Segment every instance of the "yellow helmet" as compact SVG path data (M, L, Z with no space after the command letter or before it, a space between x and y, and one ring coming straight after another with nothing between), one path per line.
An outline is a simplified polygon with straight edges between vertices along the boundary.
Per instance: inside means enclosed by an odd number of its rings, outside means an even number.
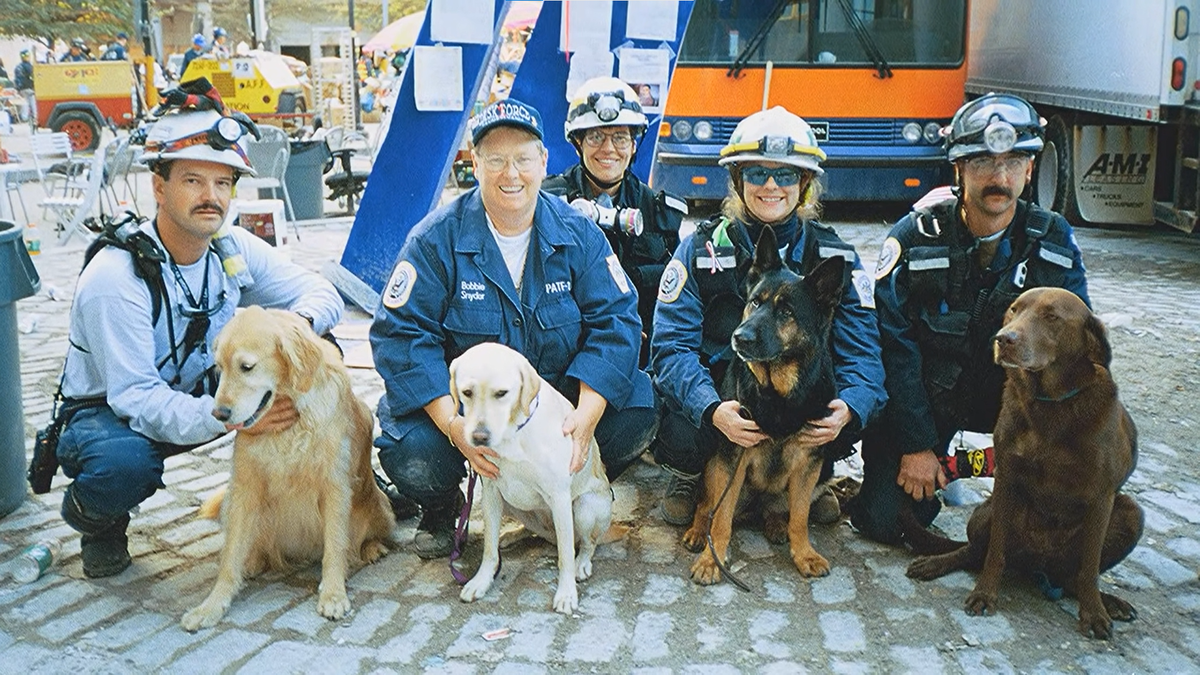
M824 174L820 164L827 156L819 147L814 133L809 125L803 119L779 106L757 112L743 119L735 128L727 145L721 149L719 165L723 166L756 161L772 161L795 166L812 172L817 175Z

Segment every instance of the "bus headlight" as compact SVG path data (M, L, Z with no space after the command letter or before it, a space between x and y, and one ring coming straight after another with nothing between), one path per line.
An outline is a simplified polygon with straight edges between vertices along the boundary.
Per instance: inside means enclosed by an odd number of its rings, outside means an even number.
M923 134L926 141L931 144L939 144L941 141L941 126L935 122L930 122L925 125Z
M692 127L691 123L685 120L681 120L674 123L672 131L673 135L680 141L686 141L690 139L692 135Z
M693 127L692 132L697 141L707 141L711 139L713 134L712 125L706 121L699 121Z
M902 136L905 141L914 144L921 140L922 136L922 127L918 124L914 122L908 122L902 129Z

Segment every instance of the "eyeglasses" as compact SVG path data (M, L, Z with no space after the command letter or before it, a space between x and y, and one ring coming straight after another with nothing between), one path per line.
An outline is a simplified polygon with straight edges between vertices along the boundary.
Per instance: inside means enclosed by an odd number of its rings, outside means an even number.
M631 134L627 131L618 131L611 133L606 133L598 129L591 129L586 132L583 137L584 143L589 147L594 149L601 148L604 144L606 139L610 141L615 149L620 150L628 149L632 145L633 139Z
M525 173L531 170L537 166L540 159L538 156L522 155L514 157L501 156L498 155L494 156L480 156L483 165L488 172L498 173L506 169L510 162L515 166L516 170L520 173Z
M212 307L191 307L182 302L177 305L180 313L186 318L191 319L202 317L206 318L211 317L221 310L226 302L227 294L223 289L219 294L216 301Z
M1021 171L1025 168L1030 156L1022 154L1013 154L1004 156L982 155L966 160L966 167L975 174L993 174L999 172L1000 167L1004 167L1010 174Z
M761 166L751 166L742 170L742 178L745 182L757 186L764 186L769 178L773 178L777 187L788 187L799 184L801 178L801 172L798 168L789 166L779 167L773 169Z

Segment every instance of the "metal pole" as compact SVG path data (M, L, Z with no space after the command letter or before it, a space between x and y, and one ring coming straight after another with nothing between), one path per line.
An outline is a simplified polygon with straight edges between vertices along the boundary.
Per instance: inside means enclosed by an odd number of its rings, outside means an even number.
M359 57L359 51L356 43L354 5L354 0L348 0L349 26L351 30L351 54L349 55L352 65L352 80L351 85L353 94L352 99L354 110L354 121L356 130L362 130L361 115L361 108L357 72L357 61Z

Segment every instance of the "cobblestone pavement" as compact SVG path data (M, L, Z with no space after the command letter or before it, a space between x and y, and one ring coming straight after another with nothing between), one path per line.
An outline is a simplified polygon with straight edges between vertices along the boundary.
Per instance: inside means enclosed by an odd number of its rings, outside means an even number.
M633 525L626 539L600 548L593 578L581 584L581 608L570 618L549 610L556 576L554 548L530 539L506 552L501 576L483 600L463 605L444 561L423 562L409 551L415 520L399 524L392 553L348 580L354 612L338 623L316 615L317 565L249 581L219 626L193 635L179 629L178 619L205 596L214 581L222 537L216 524L194 518L200 501L228 479L231 446L223 444L168 459L164 489L142 504L130 527L133 566L115 578L93 581L82 576L78 535L63 523L57 512L65 480L60 474L50 495L35 496L0 522L0 562L43 536L64 541L63 561L31 585L0 584L0 673L266 672L366 673L387 672L488 673L595 672L685 673L792 672L1200 672L1200 480L1196 408L1172 405L1199 390L1200 241L1168 233L1083 231L1079 236L1089 264L1095 305L1112 329L1117 378L1142 432L1140 465L1126 487L1147 511L1146 535L1129 559L1102 577L1102 588L1122 595L1140 610L1137 621L1118 624L1112 642L1088 641L1075 632L1074 601L1046 601L1027 579L1007 578L997 617L970 617L961 610L974 578L962 572L931 583L915 583L903 575L910 555L860 539L846 524L814 528L815 545L832 561L832 574L812 582L798 577L784 546L769 545L757 530L738 530L731 555L753 590L744 594L728 583L700 588L687 580L691 556L677 543L681 531L663 523L655 505L665 477L652 464L638 464L615 483L617 519ZM46 422L67 342L68 310L82 252L50 246L35 260L44 284L38 296L18 303L27 438ZM340 256L348 225L306 227L291 255L313 270ZM874 224L848 224L838 228L871 260L887 230L873 214ZM354 370L355 390L372 406L383 389L373 370ZM960 538L970 506L945 508L936 524ZM342 328L343 336L361 336L367 315L351 312ZM474 569L480 555L478 535L472 535L464 567ZM511 637L486 642L483 632L511 628ZM1155 371L1138 365L1146 358L1160 364Z

